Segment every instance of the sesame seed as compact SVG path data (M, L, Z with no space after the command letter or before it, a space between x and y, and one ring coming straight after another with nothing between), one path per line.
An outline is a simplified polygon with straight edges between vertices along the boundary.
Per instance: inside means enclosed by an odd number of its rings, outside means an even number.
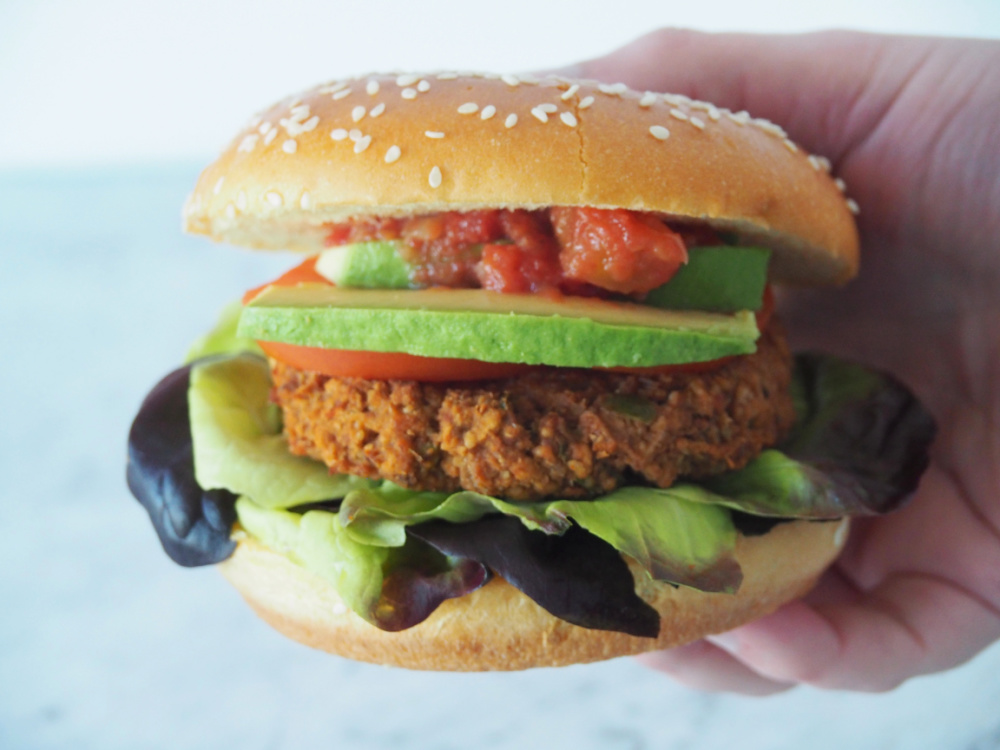
M358 122L365 117L367 112L365 107L360 105L353 108L351 113L351 117L354 122Z
M379 82L376 80L369 80L366 85L366 91L369 95L374 96L379 92L380 86Z
M746 125L750 120L750 116L745 110L738 113L734 113L726 109L726 115L734 122L740 125Z
M540 79L536 77L529 74L523 74L519 76L520 82L526 84L531 85L535 85L539 83Z
M349 138L354 142L356 142L362 138L363 134L361 130L356 128L354 128L349 131Z
M560 114L560 120L565 124L570 127L575 127L577 124L577 118L571 113L567 111Z
M354 150L354 154L359 154L366 150L370 144L372 139L372 135L367 135L355 141Z
M285 153L292 154L296 153L297 147L297 142L293 139L289 139L284 141L282 145L282 149Z
M846 192L846 185L842 178L837 178L833 181L838 190L842 193Z
M442 172L438 166L434 166L430 171L428 179L429 185L433 188L438 188L442 183Z
M349 88L345 88L333 94L333 100L340 100L344 98L350 94L352 90Z
M340 141L345 140L348 136L348 130L341 128L336 129L332 130L330 135L332 139L336 141Z
M519 85L521 81L517 76L510 74L501 75L501 80L508 85L514 87Z
M237 196L236 201L237 208L241 211L245 211L248 204L248 200L246 192L244 190L240 190Z
M472 102L468 102L461 105L457 108L458 113L466 115L469 114L473 114L477 112L479 108L478 105Z
M259 138L258 134L249 134L243 138L237 150L239 152L251 152L254 148Z
M224 176L218 179L214 186L213 190L213 194L218 195L221 190L225 180Z
M274 140L278 133L277 128L273 128L264 136L264 144L269 145Z
M425 136L429 138L436 139L441 139L445 137L445 133L438 131L425 131Z
M704 130L706 126L703 120L695 116L691 116L689 120L690 124L701 130Z
M638 103L640 107L648 107L655 103L659 98L655 93L647 91L641 98Z
M314 116L302 124L300 128L300 132L309 132L316 128L321 118L317 115Z
M387 151L384 157L384 161L388 164L393 163L399 159L401 155L401 151L400 147L396 145L392 145Z
M650 135L659 140L665 140L669 137L670 133L666 127L659 125L654 125L649 128Z
M599 91L608 95L619 95L627 91L627 86L623 83L616 83L614 84L599 84L598 87Z
M300 104L292 107L289 110L293 120L298 121L302 121L308 117L310 109L309 105L305 104Z
M688 115L679 109L675 107L670 109L669 114L673 117L677 119L682 121L686 121L689 119Z
M716 107L714 105L710 105L710 107L708 110L708 115L711 120L716 121L720 120L721 116L720 110Z
M458 74L454 72L442 72L435 77L439 80L454 80L458 78Z
M336 93L342 90L347 87L348 83L342 81L331 85L323 90L323 93Z
M274 191L270 191L265 194L265 198L270 205L276 207L280 207L283 203L283 198L280 193Z
M307 192L303 192L300 198L300 207L304 210L309 210L312 206L312 202L311 195Z
M578 106L580 110L588 108L594 104L595 98L592 96L588 96L581 100Z
M857 203L852 199L848 198L846 201L847 208L852 214L857 215L860 213L860 209Z
M402 98L409 100L413 100L418 96L418 92L413 88L407 88L402 89L401 94Z
M262 135L266 134L271 128L271 123L268 121L263 121L258 128L258 132Z
M401 74L396 79L396 84L400 87L407 87L411 86L419 80L419 76L410 74Z
M547 112L540 107L537 106L531 109L531 114L537 119L543 123L548 123L548 116Z
M692 99L684 95L680 94L664 93L663 96L664 101L675 106L689 105L692 103Z
M518 120L518 116L513 113L508 115L504 122L505 128L509 129L513 127L517 124Z
M823 156L816 156L817 159L822 170L828 173L830 172L832 167L831 163L829 159Z
M812 166L815 171L822 171L822 166L817 156L809 154L807 158L808 163Z
M236 210L232 203L226 205L225 212L225 216L229 219L234 219L236 214Z
M574 84L561 95L560 100L566 101L573 97L580 89L580 84Z
M430 83L426 79L422 79L417 83L417 88L418 92L427 92L430 88Z
M761 118L756 118L751 121L753 125L766 132L777 137L785 138L788 136L781 127L771 122Z
M373 107L369 112L369 116L373 118L380 116L385 110L386 104L382 102Z
M785 138L782 143L793 153L798 153L798 148L794 142L789 139Z
M558 111L558 107L554 104L550 103L543 103L538 105L537 104L537 108L549 114L553 114Z
M486 105L482 110L480 116L482 120L487 120L493 117L496 113L496 107L492 105Z

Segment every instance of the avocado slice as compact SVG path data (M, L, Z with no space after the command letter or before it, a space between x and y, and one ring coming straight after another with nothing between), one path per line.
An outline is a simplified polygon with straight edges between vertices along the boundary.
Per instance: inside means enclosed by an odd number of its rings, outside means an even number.
M715 246L690 248L688 262L665 284L649 292L643 303L655 307L682 310L727 311L760 309L767 280L767 272L770 250L756 247Z
M398 251L400 243L396 241L370 241L334 247L322 252L316 262L316 271L338 286L353 288L372 288L403 289L412 287L411 276L414 267L406 262Z
M470 289L364 290L303 283L295 287L269 287L243 309L238 330L239 337L324 348L405 353L424 356L575 367L640 367L705 361L753 352L759 332L753 314L747 310L732 314L663 310L641 305L586 298L504 294Z
M688 261L669 282L649 292L643 303L655 307L679 310L704 310L720 312L760 309L766 280L770 250L751 247L716 246L690 248ZM340 287L375 289L402 289L413 288L412 278L413 266L403 259L399 251L400 241L371 241L338 246L325 251L318 258L316 268L318 273Z

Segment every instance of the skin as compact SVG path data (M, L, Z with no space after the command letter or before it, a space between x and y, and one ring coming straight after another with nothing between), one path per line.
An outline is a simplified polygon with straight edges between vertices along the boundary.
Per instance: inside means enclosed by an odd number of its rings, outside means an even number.
M560 70L560 74L625 83L640 90L677 92L782 124L793 139L811 152L828 156L861 208L862 272L844 289L786 292L780 304L794 347L825 350L887 370L911 387L935 415L939 426L932 462L909 506L893 515L856 521L846 550L809 596L755 622L690 645L645 656L644 663L696 688L766 696L800 684L843 690L885 691L912 677L944 670L965 662L1000 637L1000 75L1000 42L888 36L841 32L785 36L714 34L660 29L609 55Z

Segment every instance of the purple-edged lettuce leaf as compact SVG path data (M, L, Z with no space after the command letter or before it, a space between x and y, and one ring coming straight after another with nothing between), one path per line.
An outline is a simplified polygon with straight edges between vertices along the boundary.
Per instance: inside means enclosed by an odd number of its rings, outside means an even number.
M702 485L721 498L726 506L758 515L822 519L850 515L877 515L895 510L914 492L929 461L929 449L936 433L935 421L907 388L890 376L830 356L809 354L796 356L793 387L798 420L791 436L776 450L766 451L744 468L702 481Z
M561 535L549 535L528 529L516 518L493 515L462 525L443 522L430 522L411 527L408 534L418 537L446 555L471 558L480 561L553 615L580 627L623 632L640 637L656 637L659 632L659 614L636 594L632 574L621 555L606 543L577 527L572 527Z
M552 535L564 535L575 523L640 564L652 578L712 592L736 592L743 577L734 556L736 533L729 513L706 491L694 485L681 485L666 489L627 487L595 499L583 501L561 500L531 503L511 503L473 492L443 493L417 493L387 483L381 487L349 492L340 505L339 518L349 536L356 542L376 546L397 547L406 541L406 528L432 521L466 524L490 514L498 513L519 519L526 528Z

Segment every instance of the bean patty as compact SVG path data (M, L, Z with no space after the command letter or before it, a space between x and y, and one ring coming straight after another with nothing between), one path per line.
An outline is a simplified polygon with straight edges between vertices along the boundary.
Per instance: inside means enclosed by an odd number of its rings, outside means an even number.
M516 378L468 383L421 383L412 381L336 378L296 369L272 359L273 399L284 409L284 427L291 452L323 461L335 472L388 480L415 490L456 491L466 489L515 501L588 497L606 493L624 484L648 484L666 488L680 478L699 478L738 468L783 437L795 418L789 390L791 359L781 327L773 320L752 355L737 357L708 372L643 375L545 367Z

